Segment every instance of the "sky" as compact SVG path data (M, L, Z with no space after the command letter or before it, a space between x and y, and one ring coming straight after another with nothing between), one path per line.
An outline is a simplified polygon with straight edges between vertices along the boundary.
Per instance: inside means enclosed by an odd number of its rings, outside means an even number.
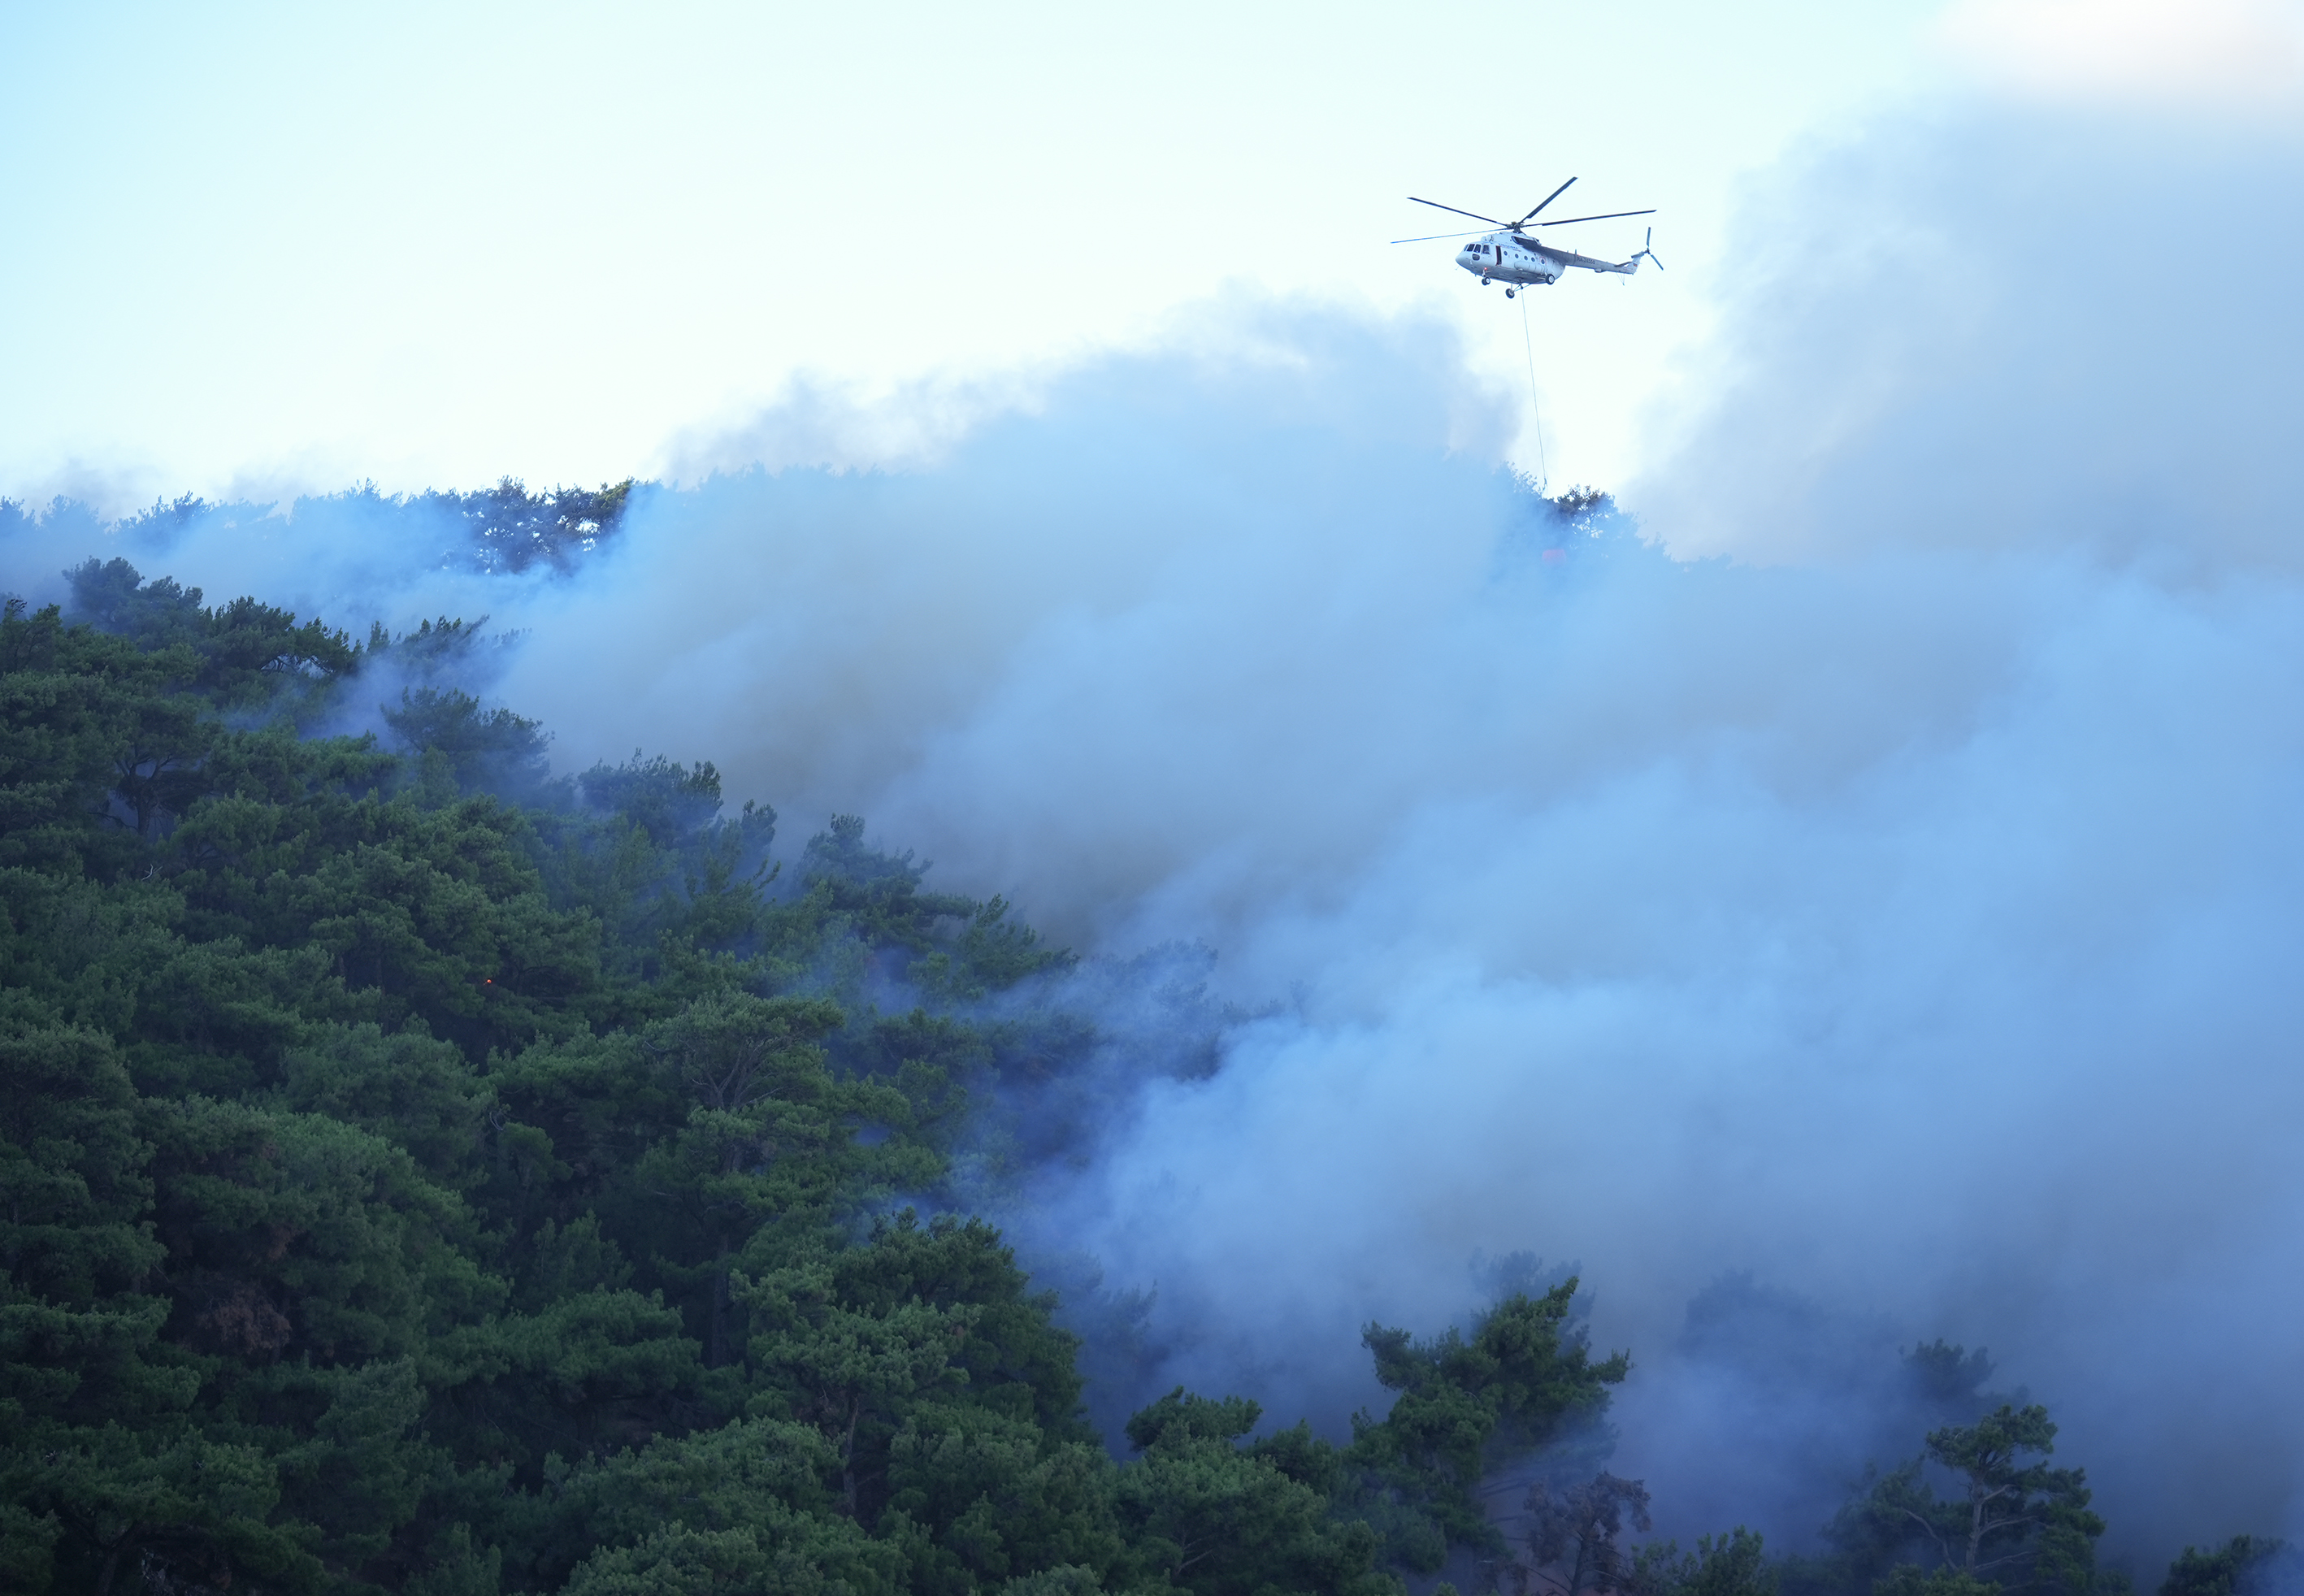
M1464 330L1471 370L1534 394L1507 446L1549 480L1623 486L1657 450L1656 424L1747 261L1727 240L1747 180L1784 153L1882 110L1964 92L2234 106L2293 95L2300 33L2288 0L1916 0L1407 4L940 5L0 5L0 178L9 238L0 269L0 494L36 502L64 491L114 511L180 493L277 494L372 478L385 489L691 476L725 462L707 443L795 389L951 406L956 388L1012 394L1084 351L1156 342L1182 308L1230 290L1443 315ZM1448 244L1390 245L1441 218L1404 196L1516 215L1571 175L1580 212L1655 207L1662 271L1627 282L1575 274L1516 311L1452 266ZM1629 256L1644 220L1563 232L1588 252ZM868 460L904 441L869 432L812 449Z
M1636 466L1640 405L1673 382L1673 351L1703 334L1741 179L1800 139L1959 69L1924 4L1684 3L1637 4L738 5L9 5L0 12L0 176L10 238L0 267L0 494L36 502L65 491L117 511L178 494L276 493L373 478L385 489L677 475L718 461L701 444L801 382L869 400L900 389L1021 385L1088 350L1156 342L1180 309L1231 290L1442 315L1464 328L1474 369L1528 392L1520 312L1453 266L1450 243L1389 245L1449 222L1405 195L1516 216L1571 175L1569 214L1654 207L1663 271L1625 283L1579 274L1527 307L1552 477L1617 483ZM1620 259L1639 246L1641 222L1567 229L1561 239Z

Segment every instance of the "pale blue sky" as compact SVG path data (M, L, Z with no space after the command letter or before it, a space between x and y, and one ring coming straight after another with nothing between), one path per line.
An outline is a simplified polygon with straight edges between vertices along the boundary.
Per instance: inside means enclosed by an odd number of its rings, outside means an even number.
M1671 269L1627 284L1575 276L1532 307L1554 477L1617 481L1639 463L1641 407L1670 382L1672 352L1703 336L1740 182L1800 140L1959 89L1963 77L1935 0L1666 0L1614 5L1472 2L1451 4L926 5L9 5L0 12L0 182L9 229L0 275L0 494L78 492L117 506L162 493L328 486L370 475L391 489L491 478L601 479L677 463L677 440L737 421L802 373L872 394L912 379L1024 372L1088 348L1153 337L1172 311L1231 286L1463 317L1475 367L1500 385L1520 377L1520 327L1431 246L1386 246L1439 215L1403 202L1410 190L1476 208L1525 207L1571 173L1584 209L1658 207L1656 250ZM2071 18L2266 12L2265 0L1969 0L1950 32L2052 55L2076 33ZM1639 235L1630 223L1575 234L1595 252L1630 253Z
M11 243L0 255L0 491L19 496L73 488L109 499L375 477L392 488L495 477L595 479L664 468L668 439L740 417L800 370L870 388L924 375L996 373L1152 332L1168 310L1234 283L1396 306L1423 299L1471 316L1487 356L1520 359L1518 333L1436 247L1387 249L1386 239L1427 229L1410 190L1478 208L1527 206L1571 173L1588 209L1661 207L1657 249L1672 272L1618 286L1580 278L1537 307L1558 451L1600 476L1626 459L1631 403L1659 379L1669 347L1694 334L1737 177L1796 139L1927 80L1926 3L1650 4L606 6L12 5L0 14L0 173ZM1637 248L1630 224L1580 230L1596 249Z

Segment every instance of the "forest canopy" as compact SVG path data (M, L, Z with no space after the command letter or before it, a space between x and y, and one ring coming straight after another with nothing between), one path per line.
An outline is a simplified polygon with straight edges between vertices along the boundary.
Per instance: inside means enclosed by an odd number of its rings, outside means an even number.
M1251 1395L1173 1389L1107 1418L1089 1373L1127 1364L1130 1316L1064 1301L1026 1271L995 1215L1035 1162L1088 1146L1118 1079L1212 1069L1212 1021L1163 1040L1111 1035L1066 1002L1080 962L991 900L934 891L926 866L837 815L779 867L772 808L728 805L715 765L657 752L555 775L546 729L475 691L480 626L454 618L366 636L94 559L70 572L71 610L8 601L0 638L0 1583L14 1591L505 1592L1365 1593L1442 1589L1684 1596L2085 1596L2127 1588L2094 1554L2105 1527L2044 1406L1984 1390L1989 1361L1939 1343L1908 1355L1934 1426L1853 1490L1815 1555L1779 1558L1741 1526L1681 1549L1651 1540L1646 1486L1609 1473L1608 1397L1634 1364L1588 1345L1578 1278L1527 1263L1464 1323L1364 1333L1387 1406L1333 1436L1266 1420ZM543 497L512 486L454 500L485 564L557 564L612 528L634 486ZM2165 1596L2246 1596L2292 1570L2280 1543L2245 1537L2178 1559ZM380 732L341 733L354 705L376 707Z

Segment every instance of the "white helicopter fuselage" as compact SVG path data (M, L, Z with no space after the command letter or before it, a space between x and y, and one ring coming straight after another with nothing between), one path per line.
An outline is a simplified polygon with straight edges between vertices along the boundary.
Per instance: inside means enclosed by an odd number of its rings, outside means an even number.
M1552 284L1570 266L1599 272L1634 274L1639 263L1638 257L1624 263L1608 262L1546 247L1532 239L1508 231L1485 235L1460 249L1456 259L1460 266L1486 282L1495 281L1516 285Z

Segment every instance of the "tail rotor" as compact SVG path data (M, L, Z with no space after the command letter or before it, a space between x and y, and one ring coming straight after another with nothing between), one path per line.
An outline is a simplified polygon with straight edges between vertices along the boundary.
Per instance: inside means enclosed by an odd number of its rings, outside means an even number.
M1659 271L1663 270L1662 264L1648 246L1652 243L1653 231L1652 227L1647 230L1643 249L1631 258L1634 262L1644 258L1652 262Z

